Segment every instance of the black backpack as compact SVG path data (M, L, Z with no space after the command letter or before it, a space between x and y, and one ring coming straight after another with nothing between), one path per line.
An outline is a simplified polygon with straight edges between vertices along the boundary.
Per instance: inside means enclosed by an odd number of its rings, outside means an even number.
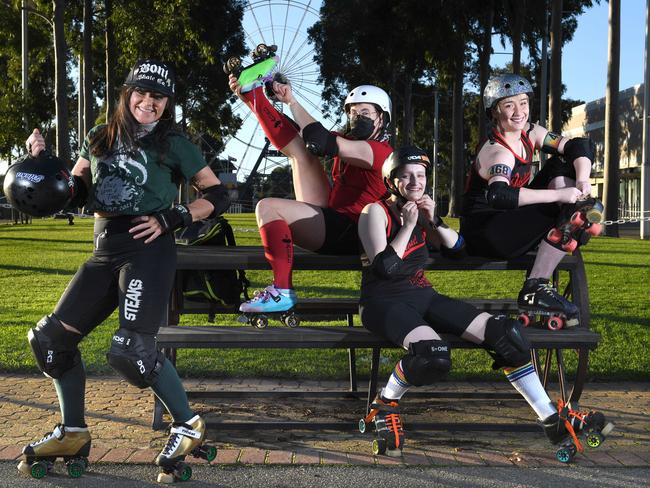
M247 290L250 284L243 270L193 270L184 272L183 283L183 295L186 300L220 304L232 307L238 306L241 302L241 293L248 300ZM196 245L236 246L232 227L224 217L220 216L215 218L196 221L180 231L176 237L176 244L191 246Z

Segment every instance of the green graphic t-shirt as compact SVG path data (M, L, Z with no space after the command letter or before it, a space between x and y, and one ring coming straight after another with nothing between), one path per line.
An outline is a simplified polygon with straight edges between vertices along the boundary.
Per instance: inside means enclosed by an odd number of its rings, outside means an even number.
M89 160L91 164L92 184L89 193L86 209L92 212L96 211L107 212L122 215L147 215L170 207L176 196L178 189L174 178L181 176L188 181L200 170L207 165L199 149L181 134L173 134L168 138L169 148L161 164L159 152L145 143L145 148L138 147L127 150L119 147L108 154L97 157L90 153L90 140L96 131L104 126L97 126L89 132L80 151L80 157Z

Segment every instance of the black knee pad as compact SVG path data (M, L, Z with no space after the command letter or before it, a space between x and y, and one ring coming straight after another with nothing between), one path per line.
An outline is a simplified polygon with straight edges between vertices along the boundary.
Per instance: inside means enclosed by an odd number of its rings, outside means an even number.
M484 346L495 360L492 368L497 369L504 367L519 367L530 362L530 350L531 346L528 340L522 334L522 324L518 321L502 315L492 317L488 320L486 325Z
M111 367L123 377L129 383L139 388L145 388L154 384L163 365L165 359L163 354L157 350L154 334L142 334L132 330L121 328L112 337L111 346L107 356L107 360Z
M441 340L429 340L416 342L409 344L409 353L402 358L402 366L406 379L411 385L420 386L432 384L444 377L451 370L451 356L449 343Z
M40 319L35 328L28 330L28 340L39 369L47 376L53 378L60 378L64 373L77 365L82 360L77 346L84 336L67 330L55 315L51 314Z

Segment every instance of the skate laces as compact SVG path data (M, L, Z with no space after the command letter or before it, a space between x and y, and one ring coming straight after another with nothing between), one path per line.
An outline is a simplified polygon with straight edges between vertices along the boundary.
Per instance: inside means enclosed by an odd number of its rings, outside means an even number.
M163 455L167 456L177 450L181 442L183 437L188 437L196 439L200 439L201 433L192 429L190 425L183 423L179 424L171 424L170 429L170 436L168 439L167 443L163 449Z
M558 402L558 410L559 420L563 422L566 428L573 440L575 445L579 452L583 452L584 449L577 435L573 425L573 419L577 418L582 423L579 425L587 425L586 420L590 413L571 409L569 404L560 399Z
M387 402L379 398L372 404L372 409L366 418L366 421L374 421L376 426L377 430L387 430L394 435L395 441L395 448L399 448L401 445L401 440L404 432L400 414L399 411L399 403L396 401L389 401Z
M250 303L261 302L263 303L280 295L280 294L277 290L274 285L269 285L263 290L256 290L253 297L250 301Z
M60 441L64 436L64 428L63 424L56 424L55 428L50 432L46 433L41 439L30 444L31 446L35 446L48 441L53 437L55 437Z

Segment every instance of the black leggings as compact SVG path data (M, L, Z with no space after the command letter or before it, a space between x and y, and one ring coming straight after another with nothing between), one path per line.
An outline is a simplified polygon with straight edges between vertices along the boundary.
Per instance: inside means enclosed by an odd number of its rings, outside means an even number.
M95 224L93 256L80 267L57 304L54 313L60 320L79 330L85 337L118 307L120 328L135 330L141 333L155 334L166 318L167 304L175 273L176 263L176 252L173 236L169 234L160 236L148 244L144 244L144 239L135 239L128 233L133 217L97 218Z
M433 288L421 288L396 295L371 297L360 302L360 315L362 323L366 328L388 339L398 346L402 346L404 339L411 331L420 326L428 324L438 333L450 333L460 337L468 326L481 312L473 306L465 302L439 294Z

